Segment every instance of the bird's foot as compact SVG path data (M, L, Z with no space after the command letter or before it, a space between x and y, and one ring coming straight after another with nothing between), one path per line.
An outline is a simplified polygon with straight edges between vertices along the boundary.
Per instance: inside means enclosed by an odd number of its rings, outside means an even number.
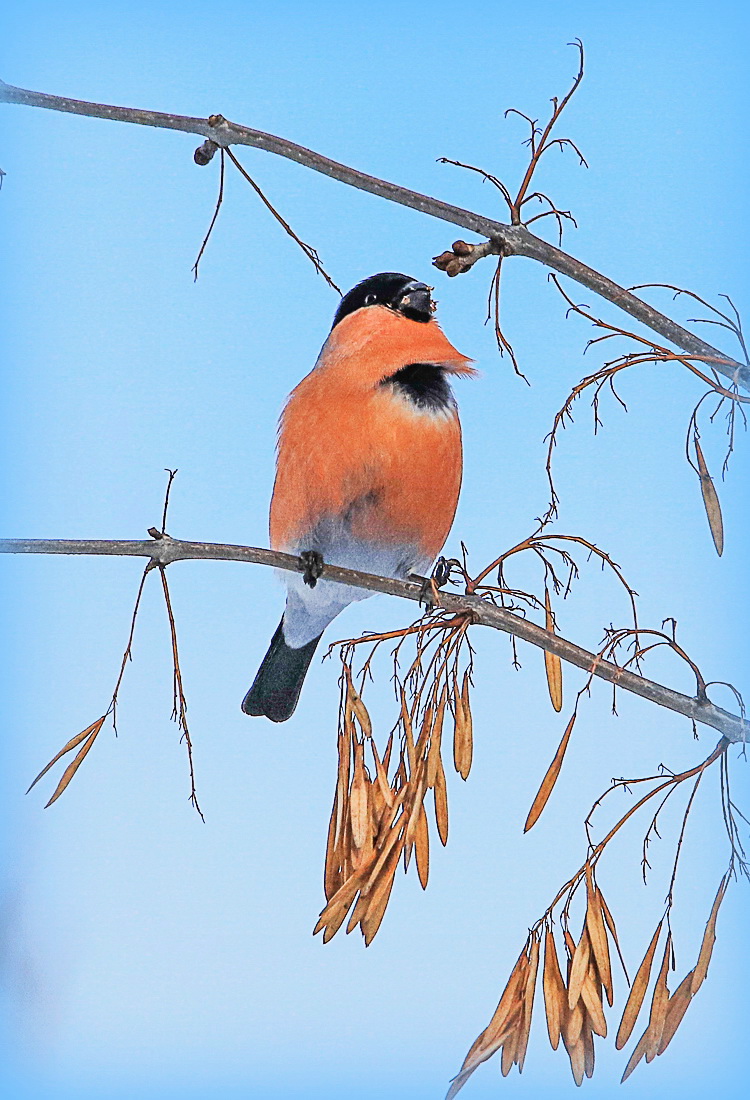
M323 571L324 564L322 555L318 551L312 550L301 551L300 556L304 566L303 573L303 580L309 587L314 588Z
M437 560L433 569L432 578L437 588L441 588L447 583L450 578L451 570L453 565L458 563L453 559L447 560L441 555Z
M428 613L441 605L439 590L449 581L453 560L447 560L442 556L437 559L431 576L424 578L416 575L412 578L421 582L420 604L424 604Z
M440 594L438 590L448 579L443 569L445 558L439 558L434 567L431 576L421 576L417 573L412 573L409 578L410 581L416 581L420 584L419 603L421 607L422 603L428 614L436 607L440 607Z

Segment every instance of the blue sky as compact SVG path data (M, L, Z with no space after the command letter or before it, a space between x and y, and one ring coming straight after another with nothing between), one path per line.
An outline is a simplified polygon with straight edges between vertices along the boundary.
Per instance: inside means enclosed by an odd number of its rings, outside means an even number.
M584 708L556 794L535 831L523 838L522 821L564 726L547 701L540 654L521 648L522 671L512 670L507 638L476 630L475 765L467 784L450 779L451 835L447 851L434 853L428 892L402 875L374 945L339 936L325 946L309 935L322 903L321 868L335 774L336 664L316 661L295 718L282 728L244 717L238 707L279 618L281 587L260 567L187 562L170 569L205 826L188 806L186 758L172 723L169 639L158 585L150 578L121 697L118 738L107 728L62 800L43 812L52 784L23 797L28 781L68 738L103 712L117 674L141 567L134 560L4 559L3 766L2 770L5 1086L14 1097L144 1098L439 1097L490 1014L530 926L584 856L583 816L612 776L688 766L711 751L711 732L694 743L688 722L623 697L615 720L601 688ZM435 162L441 155L480 165L512 184L523 170L522 124L501 117L510 105L541 117L575 72L574 36L587 47L587 78L562 123L591 165L553 151L539 183L578 218L564 246L624 285L661 280L710 297L727 292L747 315L746 129L748 20L740 4L477 4L413 3L345 4L14 4L5 19L0 74L9 83L73 97L201 116L215 113L284 136L371 173L502 219L499 197L475 176ZM190 270L214 206L219 166L195 167L191 136L7 106L3 108L6 376L4 533L10 536L140 538L160 517L166 467L178 468L168 526L175 537L265 545L277 415L289 390L312 367L338 300L235 174L196 284ZM528 533L545 505L544 436L571 386L600 360L581 354L591 329L565 312L539 265L516 259L504 271L503 318L532 387L515 378L484 324L488 266L449 282L429 265L461 232L252 149L238 155L343 288L378 270L401 270L435 283L443 329L482 373L458 386L466 449L464 488L448 551L465 542L477 567ZM608 401L597 438L584 405L556 451L561 531L580 533L611 552L639 593L644 624L675 616L683 643L709 677L747 687L747 438L741 436L722 494L727 548L719 561L710 543L696 478L683 459L684 430L701 388L674 368L643 368L621 385L630 413ZM747 993L746 884L737 884L725 900L711 973L666 1056L637 1070L625 1088L635 1096L745 1095ZM688 830L676 915L678 970L691 966L726 856L715 778L709 779ZM603 885L635 965L659 916L673 847L674 818L654 852L653 886L640 885L638 828L602 868ZM538 1097L574 1089L564 1054L550 1052L538 1017L524 1074L502 1081L494 1063L477 1072L463 1095ZM564 634L588 647L628 615L623 595L592 566L558 614ZM332 638L407 623L414 609L380 596L348 611ZM625 1059L602 1044L590 1095L613 1096ZM702 435L710 470L719 472L724 443L720 424ZM685 672L659 658L649 672L689 692ZM572 294L613 320L619 315L579 288ZM694 313L656 291L653 299L682 319ZM737 760L734 791L747 809L747 781ZM566 672L567 703L583 680Z

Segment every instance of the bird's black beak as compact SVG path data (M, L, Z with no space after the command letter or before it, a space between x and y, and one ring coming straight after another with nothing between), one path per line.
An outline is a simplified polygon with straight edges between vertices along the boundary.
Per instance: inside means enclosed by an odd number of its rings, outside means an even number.
M434 307L431 297L431 288L417 280L413 280L400 290L397 297L392 303L392 307L410 319L421 322L428 322L432 318Z

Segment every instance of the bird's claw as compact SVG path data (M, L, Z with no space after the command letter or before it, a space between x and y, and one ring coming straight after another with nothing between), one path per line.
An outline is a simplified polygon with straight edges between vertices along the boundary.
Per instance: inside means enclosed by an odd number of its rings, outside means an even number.
M414 579L421 581L420 604L424 604L428 612L432 611L435 607L442 607L439 591L449 580L452 566L455 560L447 560L440 555L436 562L431 576L425 578L415 576Z
M454 559L447 560L441 555L437 560L433 569L432 578L436 587L441 588L446 584L450 577L451 569Z
M300 557L304 565L303 574L303 582L313 589L316 585L318 580L322 574L324 564L322 555L318 551L312 550L307 550L300 553Z
M441 605L440 596L434 575L426 578L421 578L421 588L419 601L420 605L424 604L425 608L428 613Z

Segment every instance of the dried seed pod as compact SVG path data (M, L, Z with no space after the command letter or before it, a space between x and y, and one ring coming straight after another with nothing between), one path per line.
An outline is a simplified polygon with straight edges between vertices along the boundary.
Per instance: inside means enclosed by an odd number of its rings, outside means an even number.
M368 798L372 821L372 830L374 835L377 835L380 823L388 805L384 796L379 778L377 775L370 781Z
M570 1053L570 1049L578 1044L580 1037L584 1019L584 1009L581 1001L577 1000L574 1008L568 1012L562 1032L563 1038L566 1048Z
M400 852L396 849L391 855L389 862L383 867L380 877L369 893L370 900L366 914L361 918L360 923L366 947L369 946L378 930L383 919L393 885L396 869Z
M328 941L340 927L362 883L361 875L352 875L339 889L324 908L313 931L313 935L324 929L324 943Z
M579 942L573 955L568 988L568 1005L571 1010L575 1007L580 997L583 984L589 964L591 947L586 926L584 926Z
M369 807L369 782L365 774L363 756L363 745L359 742L355 742L355 756L354 773L350 795L350 803L349 810L353 843L357 849L362 849L371 833L371 821Z
M67 766L52 796L46 805L45 809L56 801L64 791L93 744L105 721L107 715L103 715L78 734L71 738L40 772L32 782L26 792L28 794L44 775L67 753L78 746L82 745L72 762Z
M728 886L729 876L725 875L722 879L714 901L704 933L697 963L695 968L691 988L691 995L695 995L706 977L716 938L715 929L719 910Z
M579 1033L579 1037L575 1043L570 1044L566 1043L566 1047L570 1061L571 1069L575 1083L579 1088L582 1083L585 1072L585 1067L586 1063L584 1042Z
M648 1039L648 1028L641 1037L631 1055L620 1082L623 1084L632 1073L644 1056L646 1050Z
M487 1027L475 1040L465 1058L459 1074L455 1076L445 1100L453 1100L475 1069L503 1046L503 1059L509 1059L508 1072L512 1066L515 1053L515 1039L522 1012L523 1002L522 998L529 961L525 946L512 971L494 1014Z
M591 865L587 862L586 870L587 904L586 923L592 951L599 977L606 992L609 1006L613 1005L613 990L610 955L601 902L601 897L594 883Z
M464 675L461 691L459 692L457 682L454 678L453 693L453 704L455 717L454 734L454 764L457 771L465 781L470 771L473 753L473 742L472 719L469 703L468 669Z
M423 803L418 814L415 843L417 870L422 887L426 890L429 874L429 831L426 813Z
M545 669L550 700L555 711L560 713L563 703L562 665L559 656L544 649ZM545 627L548 632L555 633L555 622L552 610L549 591L545 585Z
M535 936L532 941L529 953L529 964L524 986L522 1018L514 1058L521 1074L523 1068L530 1030L532 1018L540 951L540 939Z
M506 1078L516 1061L516 1053L518 1045L519 1035L518 1025L508 1036L503 1045L501 1059L501 1075Z
M355 697L352 702L353 710L356 717L359 722L364 735L368 739L372 739L372 723L368 712L363 701L359 695L355 693Z
M604 1039L607 1034L607 1026L604 1014L601 993L601 985L593 957L590 957L589 964L581 989L581 996L592 1031Z
M341 884L340 877L340 864L337 857L336 834L335 836L337 813L337 795L335 795L329 824L324 871L324 891L327 901L333 896Z
M406 843L410 844L415 840L420 811L422 808L423 802L426 792L426 784L424 774L424 765L420 769L420 776L412 778L411 789L411 795L405 839Z
M575 710L567 725L561 741L532 804L524 826L524 832L529 831L537 821L543 810L557 781L576 718Z
M654 988L646 1042L645 1056L647 1063L652 1061L658 1052L670 997L667 981L668 972L671 959L672 945L671 932L668 932L662 963Z
M615 1045L618 1050L624 1046L629 1039L642 1006L649 980L652 965L663 922L660 921L654 933L651 941L634 979L618 1031Z
M584 1050L584 1068L585 1076L590 1079L593 1075L595 1067L595 1055L594 1042L592 1028L585 1023L583 1028L581 1037Z
M443 846L447 845L448 833L448 806L446 780L442 762L438 757L434 788L435 815L439 838Z
M710 475L696 433L693 439L698 464L701 492L713 541L718 555L722 556L724 545L724 536L722 515L718 496L712 479Z
M433 722L433 710L432 706L428 704L425 709L423 715L420 733L415 748L415 752L417 761L425 760Z
M404 731L404 736L406 745L409 770L409 774L413 776L416 770L416 755L413 735L412 718L407 705L405 693L403 687L400 688L401 704L401 720Z
M430 789L435 786L437 769L441 759L441 749L442 731L447 700L447 686L444 684L435 713L434 720L430 735L430 742L427 773L427 785Z
M560 969L554 937L552 929L548 927L545 936L545 950L543 974L543 988L548 1035L553 1050L557 1050L563 1024L567 1014L567 994Z
M525 946L513 969L493 1015L483 1034L485 1044L494 1042L499 1034L504 1031L522 1013L526 977L528 972L529 960Z
M657 1053L661 1055L667 1048L678 1028L686 1012L692 998L691 986L695 971L691 970L682 981L669 1000L660 1041Z

